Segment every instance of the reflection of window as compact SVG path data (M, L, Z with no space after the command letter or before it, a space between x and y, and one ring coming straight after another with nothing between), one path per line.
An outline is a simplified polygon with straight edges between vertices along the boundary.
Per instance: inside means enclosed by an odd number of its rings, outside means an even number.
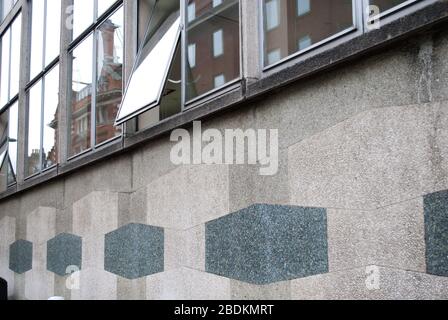
M213 53L214 57L217 57L224 54L224 44L223 35L223 31L222 29L213 33Z
M268 31L273 29L277 27L278 26L280 22L279 7L279 1L277 0L271 0L266 2L266 10L265 8L266 14L266 27Z
M196 6L195 2L193 2L189 4L188 7L187 12L188 10L188 22L189 22L193 21L196 17Z
M184 64L186 68L184 73L186 77L185 94L185 102L187 105L192 102L207 95L207 93L216 88L215 76L220 74L224 75L225 82L221 87L240 78L240 25L239 0L228 0L219 5L204 6L199 12L197 19L191 23L187 23L185 30L185 37L188 44L196 44L196 63L194 68L190 67L188 63Z
M298 47L299 51L303 50L311 46L312 45L312 41L310 37L307 35L299 39L298 43Z
M297 0L297 15L300 16L307 14L311 10L310 5L310 0Z
M16 183L18 135L18 103L17 101L0 114L0 134L1 138L0 143L0 192L4 191L9 187Z
M196 44L191 44L189 45L188 46L188 59L190 68L194 68L196 65Z
M317 0L312 2L312 9L310 0L276 0L279 4L279 10L284 18L284 23L282 23L282 28L269 29L271 22L268 14L264 14L264 65L268 66L291 55L293 55L311 46L312 44L330 40L334 36L353 31L355 28L353 16L353 5L354 1L346 0L342 1L330 0ZM281 57L274 59L270 53L280 48ZM272 0L263 0L266 8Z
M71 53L72 60L71 67L71 82L72 86L70 115L71 129L69 144L69 156L74 156L90 149L95 149L98 145L113 139L121 134L121 127L114 125L115 117L122 99L123 55L124 42L123 15L123 10L122 6L107 16L98 16L109 11L109 7L117 1L97 0L102 6L96 14L94 11L94 20L91 32L75 46ZM90 9L90 3L85 2L86 10ZM111 115L103 118L100 113ZM92 70L92 65L97 66Z
M222 4L222 0L213 0L213 7L216 7Z
M226 83L225 79L225 75L223 74L219 74L221 75L215 76L214 80L214 84L215 88L218 88L222 86Z
M21 14L19 14L10 26L5 31L1 38L1 48L0 71L0 109L2 108L16 98L19 90L20 53L21 39Z
M268 62L269 64L273 64L281 60L281 53L280 49L275 49L268 53Z

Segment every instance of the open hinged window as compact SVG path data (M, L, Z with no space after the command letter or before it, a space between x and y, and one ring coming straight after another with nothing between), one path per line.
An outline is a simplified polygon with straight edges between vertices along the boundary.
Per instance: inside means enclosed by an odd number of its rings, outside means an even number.
M15 103L0 114L0 192L4 191L9 187L16 183L17 152L18 117L18 105L16 101Z
M179 6L179 1L172 1L152 1L152 8L144 40L141 44L133 71L124 95L116 120L116 125L119 125L152 109L160 107L162 100L171 98L170 96L180 96L180 90L177 89L178 84L176 79L171 79L173 66L177 64L178 49L180 45L181 29L181 22Z

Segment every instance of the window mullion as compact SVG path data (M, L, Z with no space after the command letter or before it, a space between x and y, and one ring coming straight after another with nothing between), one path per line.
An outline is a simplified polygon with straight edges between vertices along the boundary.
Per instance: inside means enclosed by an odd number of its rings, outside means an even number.
M44 114L45 93L45 76L43 76L41 82L41 109L40 138L39 165L39 173L42 172L43 168L43 142Z
M95 150L96 142L96 104L97 96L96 98L97 86L97 64L98 66L97 58L98 44L97 46L98 33L96 28L93 33L93 57L92 62L93 60L92 84L91 107L91 148Z
M44 9L43 28L43 32L42 36L43 38L42 42L43 46L42 59L42 70L46 69L45 68L45 63L46 57L45 59L46 53L46 40L47 22L47 1L49 0L45 0L44 3Z

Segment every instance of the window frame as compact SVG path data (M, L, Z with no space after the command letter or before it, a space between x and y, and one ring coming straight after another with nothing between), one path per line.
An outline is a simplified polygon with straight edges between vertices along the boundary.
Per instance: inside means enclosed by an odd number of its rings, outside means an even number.
M67 87L72 89L72 54L75 49L92 35L93 46L92 55L92 98L90 116L91 121L89 130L91 135L90 140L90 147L83 151L74 155L70 153L71 143L70 144L71 136L72 121L71 106L72 108L71 100L72 98L71 89L67 93L66 99L67 117L67 124L66 131L67 135L66 154L68 163L87 154L98 151L107 146L112 144L117 143L123 139L125 131L124 123L120 125L121 129L121 134L104 141L98 144L96 142L96 111L97 72L98 38L98 30L106 20L120 10L124 10L124 0L117 0L106 10L100 15L98 15L98 0L94 0L94 18L93 23L89 26L75 38L71 41L67 48L68 60L68 75L66 79L67 83ZM126 32L124 32L123 51L123 70L124 72L126 60L125 58L126 46ZM125 79L123 71L122 85L122 91L124 96L125 88ZM126 28L125 21L125 16L123 13L123 28Z
M359 14L363 6L358 0L352 0L352 18L353 22L352 26L333 35L311 45L303 50L297 51L294 53L285 57L273 64L265 65L266 53L266 41L265 32L267 31L265 27L265 11L264 0L258 0L259 8L259 20L260 46L259 50L260 54L260 60L261 72L265 73L285 64L290 61L297 59L321 47L323 47L340 39L342 39L363 29L363 15ZM269 30L267 32L274 30L275 29Z
M243 79L243 47L242 38L243 40L242 31L242 0L237 0L238 4L239 19L238 23L239 55L239 73L238 77L226 83L220 87L212 89L188 101L186 96L187 82L186 70L188 61L188 54L187 31L188 22L187 11L187 0L180 0L180 5L181 23L183 27L181 31L181 77L182 81L181 86L181 112L185 112L209 101L219 96L223 95L240 87ZM211 8L218 8L224 6L225 2L223 1L220 5ZM213 1L211 1L212 7L213 5Z
M17 185L18 184L17 173L19 164L18 160L19 146L19 121L20 121L18 113L19 111L19 101L17 96L17 99L11 101L8 106L0 110L0 116L7 112L8 114L8 125L6 131L4 143L0 147L4 147L4 158L2 159L2 163L0 163L0 170L2 165L3 165L5 161L9 161L6 174L6 186L5 193L9 189ZM16 134L17 136L17 141L15 141L16 145L16 165L13 169L14 183L8 183L9 175L9 165L11 164L10 157L10 148L11 140L10 135L11 125L10 127L11 119L11 108L17 108L17 123L16 125L18 130Z

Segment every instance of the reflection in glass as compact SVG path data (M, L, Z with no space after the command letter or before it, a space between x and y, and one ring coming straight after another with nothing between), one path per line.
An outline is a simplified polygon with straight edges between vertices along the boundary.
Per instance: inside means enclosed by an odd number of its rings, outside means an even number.
M268 10L273 0L264 0L264 31L265 44L264 48L265 66L272 64L288 56L306 49L315 44L350 28L354 26L353 15L353 0L315 0L306 1L292 0L274 0L279 3L280 20L278 25L275 29L270 29L270 13Z
M137 117L137 121L138 131L152 126L158 123L162 120L181 112L181 66L182 62L180 44L179 42L174 44L177 48L173 58L169 63L169 71L161 96L159 105L143 113ZM149 46L157 42L163 34L165 30L164 25L166 25L167 21L179 15L179 1L171 0L160 2L156 4L154 0L139 0L139 16L140 20L139 27L139 44L144 44L148 45L142 50L144 58L144 53Z
M77 0L73 0L73 39L76 39L83 32L93 23L94 19L94 9L95 1Z
M43 67L44 39L44 30L45 4L45 0L32 0L32 23L31 52L31 67L30 76L32 80L35 76L42 71Z
M6 17L13 7L17 0L1 0L0 3L1 7L0 9L2 14L1 16L1 20L2 20Z
M41 80L35 84L29 91L28 100L29 98L28 111L28 121L27 140L26 169L25 176L30 176L37 173L41 171L40 158L40 147L41 143L40 139L41 135L40 133L41 123L42 89L42 82Z
M71 128L69 147L69 155L73 156L91 148L91 117L92 95L92 70L93 36L91 35L77 46L72 53L72 77L71 81L72 85L71 100L71 110L70 114Z
M47 19L46 24L45 36L46 38L45 61L45 67L51 62L59 55L60 49L60 39L61 17L61 0L47 0L46 15Z
M170 1L172 0L154 5L150 13L151 17L147 31L147 35L143 43L144 45L139 52L138 60L130 81L117 118L117 122L121 123L145 111L159 106L163 95L163 100L171 93L177 93L176 89L168 91L163 89L168 88L167 79L169 76L175 54L175 50L180 37L179 1ZM171 82L178 82L180 77L176 79ZM149 73L152 77L147 77Z
M9 136L8 143L8 155L9 161L7 177L8 186L16 183L17 156L18 146L18 102L16 102L9 108L9 125L8 132Z
M107 11L117 0L98 0L98 17L99 17Z
M11 33L9 28L2 37L1 44L2 48L1 49L1 53L0 76L1 74L0 83L0 108L4 106L9 100L9 77L10 71L9 67L10 57L10 38Z
M43 159L42 170L47 169L57 164L58 160L58 141L59 137L58 124L59 91L59 65L56 65L45 77L44 93L43 120L42 154Z
M201 58L196 60L195 66L189 65L187 60L187 86L186 95L187 101L195 98L211 90L215 89L217 85L221 86L240 77L240 41L239 34L239 1L235 0L225 0L215 4L212 0L198 2L196 5L196 18L188 23L186 31L188 45L192 44L196 44L196 56ZM195 0L188 0L191 3Z
M20 63L21 36L21 28L22 20L20 14L14 21L11 28L11 58L10 91L10 99L11 99L18 94L19 88Z
M123 56L124 40L123 17L123 9L121 8L101 25L98 29L97 54L97 76L96 109L96 143L99 144L117 136L121 135L121 126L115 126L114 124L118 109L122 99L122 86Z

